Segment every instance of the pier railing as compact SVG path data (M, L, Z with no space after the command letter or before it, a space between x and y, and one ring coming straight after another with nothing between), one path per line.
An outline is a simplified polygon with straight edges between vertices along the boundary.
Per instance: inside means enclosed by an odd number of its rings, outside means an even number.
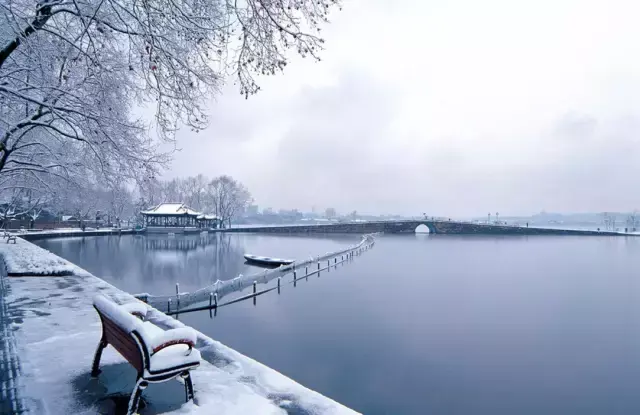
M192 292L180 292L178 283L176 286L176 293L172 295L153 295L145 293L134 295L139 299L168 314L175 314L202 309L214 309L243 300L253 298L254 302L257 296L276 289L280 289L283 278L289 275L293 277L290 282L294 283L298 280L323 271L351 259L374 246L376 233L363 236L359 243L337 251L331 252L304 260L298 260L288 265L247 275L241 275L229 280L218 280L212 284ZM253 292L238 298L235 298L223 303L222 298L232 293L242 291L253 286ZM277 279L277 286L258 291L257 284L265 284ZM195 308L194 305L201 305Z

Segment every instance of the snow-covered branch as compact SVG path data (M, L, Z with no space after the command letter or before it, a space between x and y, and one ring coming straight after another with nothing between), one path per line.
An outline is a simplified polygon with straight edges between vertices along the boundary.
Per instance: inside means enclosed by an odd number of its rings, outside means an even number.
M0 0L0 166L0 179L8 177L15 186L23 177L51 190L55 187L44 183L62 178L78 184L88 177L96 185L112 187L134 182L145 183L153 180L172 154L159 150L158 139L171 142L181 125L198 131L208 126L203 104L217 93L228 76L236 77L241 93L246 97L259 91L256 75L272 75L284 69L291 51L316 59L323 42L318 34L336 0L244 0L236 1L190 0L36 0ZM157 138L148 136L149 126L132 117L133 109L142 103L154 103ZM234 214L228 198L243 199L243 194L228 194L226 187L214 205L226 217ZM204 206L202 191L207 185L196 180L189 185L199 189L191 203Z

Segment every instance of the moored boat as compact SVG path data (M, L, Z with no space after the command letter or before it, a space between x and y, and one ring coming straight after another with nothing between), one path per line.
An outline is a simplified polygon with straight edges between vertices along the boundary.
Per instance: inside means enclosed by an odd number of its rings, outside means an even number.
M270 267L277 267L283 265L289 265L295 261L291 259L286 259L258 256L249 254L245 254L244 257L247 262L252 264Z

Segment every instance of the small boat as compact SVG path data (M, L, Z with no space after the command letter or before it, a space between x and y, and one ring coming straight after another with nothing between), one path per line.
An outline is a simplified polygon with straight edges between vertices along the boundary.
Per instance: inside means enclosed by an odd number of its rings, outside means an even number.
M245 254L244 257L248 263L268 267L277 267L283 265L288 265L292 264L295 260L287 259L275 258Z

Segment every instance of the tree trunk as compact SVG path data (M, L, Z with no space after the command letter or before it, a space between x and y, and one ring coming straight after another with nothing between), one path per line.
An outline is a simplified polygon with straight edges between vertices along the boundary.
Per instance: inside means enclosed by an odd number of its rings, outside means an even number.
M11 152L10 150L6 148L4 144L0 144L0 171L1 173Z
M0 51L0 68L13 51L19 46L22 40L26 38L42 28L47 22L52 15L52 6L48 5L42 6L38 5L36 16L32 22L20 35L3 47Z

